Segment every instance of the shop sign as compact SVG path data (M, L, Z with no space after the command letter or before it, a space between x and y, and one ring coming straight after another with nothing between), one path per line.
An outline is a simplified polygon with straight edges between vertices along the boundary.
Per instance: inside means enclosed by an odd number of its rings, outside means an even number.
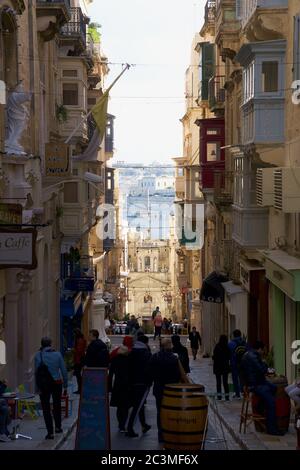
M66 279L65 282L65 289L72 291L81 292L92 292L94 289L94 278L74 278L72 279Z
M69 145L61 143L57 144L51 143L45 145L45 168L47 177L66 177L71 175L69 147Z
M0 203L0 224L22 224L22 205L20 204Z
M12 267L21 267L25 269L35 269L37 266L37 260L35 251L36 245L37 231L33 228L21 230L9 230L0 228L0 269Z

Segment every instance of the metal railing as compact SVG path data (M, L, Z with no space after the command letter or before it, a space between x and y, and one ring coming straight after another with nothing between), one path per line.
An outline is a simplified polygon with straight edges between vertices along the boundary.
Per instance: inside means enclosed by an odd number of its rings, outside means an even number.
M213 23L215 22L216 12L216 0L208 0L205 6L205 23Z
M221 106L222 108L224 104L226 96L224 85L225 85L225 76L213 76L209 81L208 91L208 95L209 105L211 109Z
M73 7L70 9L71 17L70 21L63 26L60 31L61 36L66 37L75 38L79 38L82 42L85 47L86 45L86 25L82 11L80 7Z

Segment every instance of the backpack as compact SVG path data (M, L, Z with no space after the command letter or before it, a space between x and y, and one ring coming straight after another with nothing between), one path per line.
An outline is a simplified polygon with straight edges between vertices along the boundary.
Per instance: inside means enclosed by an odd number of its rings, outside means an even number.
M234 353L238 370L242 369L241 368L242 359L244 355L247 351L247 346L245 343L241 343L243 344L239 344L234 350Z
M41 392L47 391L51 386L54 382L54 380L50 372L49 371L48 367L44 362L42 356L42 352L40 352L40 356L41 362L37 369L35 374L36 384L38 388Z

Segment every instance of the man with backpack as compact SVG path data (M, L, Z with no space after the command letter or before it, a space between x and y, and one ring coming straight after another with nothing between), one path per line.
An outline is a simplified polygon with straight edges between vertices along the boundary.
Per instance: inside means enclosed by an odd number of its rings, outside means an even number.
M67 395L68 380L68 376L65 364L61 353L56 351L51 347L52 341L49 337L44 337L41 341L41 348L36 354L34 359L35 367L35 376L37 389L39 393L44 418L47 430L46 439L54 439L53 422L51 412L50 401L51 395L53 402L53 414L55 425L55 433L62 433L63 431L61 427L61 403L62 391L64 388L64 395Z
M247 351L247 346L246 341L242 338L242 334L240 330L236 329L232 333L233 338L228 344L229 349L231 354L230 355L230 362L233 384L235 394L234 398L241 399L241 392L243 385L241 382L241 376L240 378L241 370L241 364L243 356Z

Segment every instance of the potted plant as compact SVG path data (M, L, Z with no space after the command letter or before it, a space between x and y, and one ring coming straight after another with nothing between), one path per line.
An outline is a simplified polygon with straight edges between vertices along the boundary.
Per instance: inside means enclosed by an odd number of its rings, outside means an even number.
M61 123L66 122L68 118L68 111L64 105L62 104L60 105L56 105L56 117L60 124Z

